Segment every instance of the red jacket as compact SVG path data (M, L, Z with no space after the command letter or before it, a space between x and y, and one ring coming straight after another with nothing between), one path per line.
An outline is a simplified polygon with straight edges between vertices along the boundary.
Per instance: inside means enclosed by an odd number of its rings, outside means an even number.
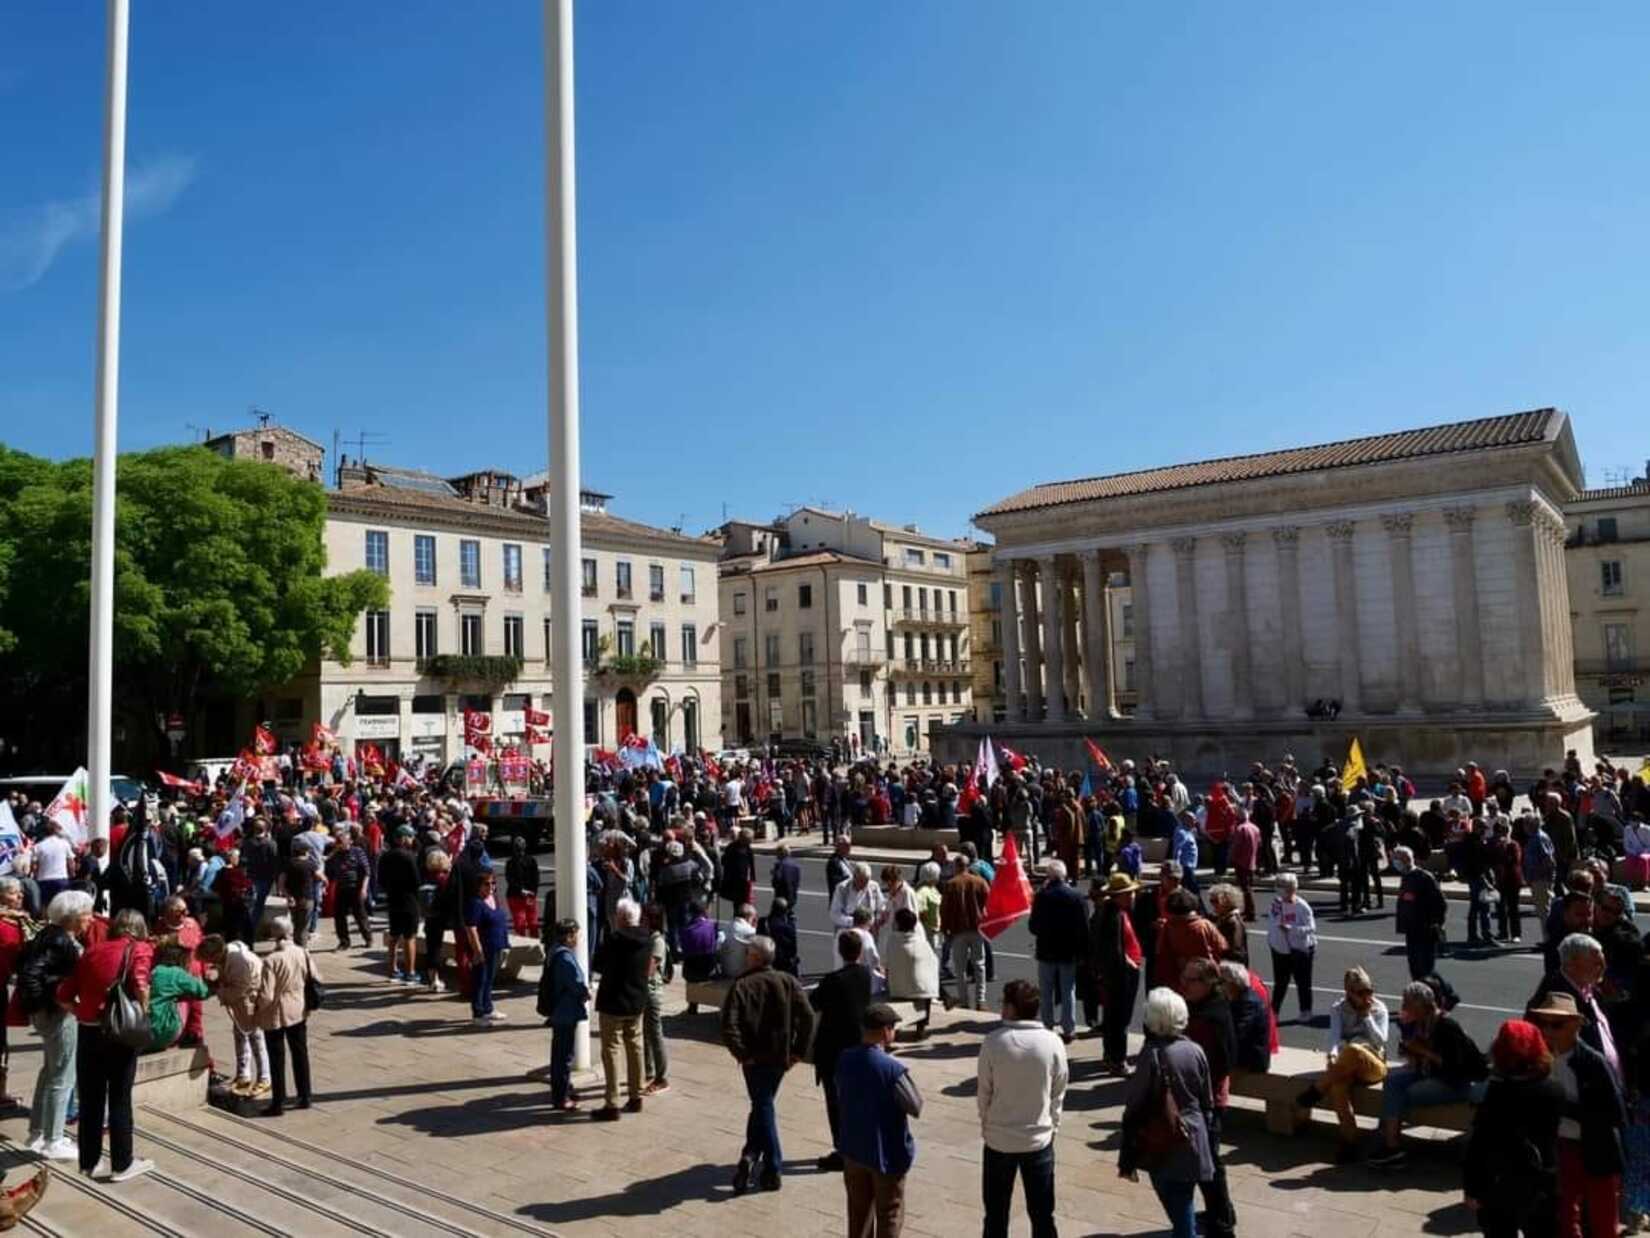
M1237 811L1222 789L1212 792L1207 804L1204 826L1204 832L1211 842L1218 844L1226 842L1237 823Z
M154 950L149 942L121 938L100 942L87 948L72 973L61 982L56 993L58 1003L70 1009L79 1023L94 1025L99 1022L109 990L119 976L128 947L132 949L131 967L126 986L127 992L135 997L148 988Z

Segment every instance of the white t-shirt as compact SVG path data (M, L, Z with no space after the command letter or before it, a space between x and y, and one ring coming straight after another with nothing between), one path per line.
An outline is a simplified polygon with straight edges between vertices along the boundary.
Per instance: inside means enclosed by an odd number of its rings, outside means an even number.
M51 835L35 845L34 852L36 868L35 873L37 881L67 881L69 877L69 864L75 848L64 835Z

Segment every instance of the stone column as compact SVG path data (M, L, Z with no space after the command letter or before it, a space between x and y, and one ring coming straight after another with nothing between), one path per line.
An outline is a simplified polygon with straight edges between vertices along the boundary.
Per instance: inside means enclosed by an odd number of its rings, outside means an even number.
M1082 552L1084 612L1087 649L1085 668L1087 673L1088 717L1092 720L1109 720L1117 717L1111 670L1111 630L1108 598L1099 548Z
M1230 644L1230 660L1233 697L1233 716L1237 718L1252 718L1255 714L1251 646L1244 558L1247 534L1243 532L1229 532L1221 535L1225 559L1226 618L1226 637Z
M995 578L1001 597L1001 607L999 615L1006 720L1011 723L1019 721L1025 712L1021 684L1019 621L1019 610L1017 598L1017 573L1013 560L1002 560L996 565Z
M1057 561L1053 555L1037 559L1038 575L1042 583L1044 684L1046 718L1050 722L1062 722L1067 718L1064 688L1064 644L1065 640L1062 589Z
M1200 635L1198 617L1198 597L1195 579L1195 553L1197 538L1188 536L1173 539L1171 546L1175 554L1177 603L1179 613L1181 665L1181 717L1200 718L1205 715Z
M1283 671L1286 715L1293 716L1305 706L1305 653L1302 621L1298 547L1299 526L1281 526L1270 530L1278 558L1278 572L1283 650L1281 660Z
M1035 562L1024 559L1021 564L1022 613L1025 621L1022 636L1025 652L1025 666L1022 679L1026 719L1034 723L1042 721L1044 705L1041 617L1042 607L1039 603Z
M1133 616L1136 688L1135 719L1150 719L1156 715L1156 683L1153 673L1152 646L1147 571L1151 545L1141 542L1127 549Z
M1338 640L1339 698L1343 713L1354 714L1361 712L1361 695L1360 684L1361 658L1353 544L1355 525L1353 521L1336 521L1325 527L1331 544L1336 627Z
M1412 548L1412 513L1396 513L1382 516L1382 523L1388 535L1393 577L1393 600L1398 659L1398 710L1403 713L1420 712L1422 690L1416 592Z
M1484 706L1484 674L1473 534L1476 511L1472 506L1446 508L1443 513L1449 533L1453 601L1456 629L1457 674L1453 696L1455 704L1463 710L1476 711Z
M1543 634L1544 623L1537 556L1537 541L1542 535L1540 528L1541 507L1535 500L1517 500L1506 504L1506 516L1514 528L1514 608L1519 620L1519 666L1523 673L1523 706L1534 708L1543 703L1549 695Z
M1056 568L1061 597L1062 641L1064 664L1063 684L1068 716L1074 718L1081 715L1080 701L1081 691L1081 661L1082 655L1079 628L1081 612L1080 604L1075 595L1075 575L1065 564Z
M1565 548L1568 538L1568 531L1563 519L1553 518L1550 523L1553 562L1551 588L1558 620L1557 630L1559 649L1557 660L1558 694L1565 697L1575 697L1575 659L1573 639L1573 623L1569 603Z

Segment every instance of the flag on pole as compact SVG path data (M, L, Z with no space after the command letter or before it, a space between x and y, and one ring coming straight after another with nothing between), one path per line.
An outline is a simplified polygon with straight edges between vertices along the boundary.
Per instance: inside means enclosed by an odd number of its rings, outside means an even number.
M547 727L551 725L551 715L547 712L529 708L524 710L524 723L530 727Z
M63 825L65 832L72 842L79 846L87 841L87 820L89 797L89 775L85 767L80 767L72 774L44 811L47 818Z
M246 815L245 786L243 781L215 821L215 832L220 840L228 838L243 829Z
M548 744L552 742L552 736L537 729L530 724L525 728L524 741L529 746Z
M1090 773L1085 771L1079 790L1079 799L1085 799L1090 797L1094 794L1092 781Z
M619 752L619 762L625 769L647 768L663 770L663 759L654 741L633 733L622 742Z
M1085 737L1084 742L1089 755L1094 762L1103 772L1110 773L1115 771L1114 763L1095 742Z
M980 925L978 930L989 939L994 939L1019 919L1029 915L1031 904L1031 888L1020 862L1015 833L1010 832L1005 835L1002 856L997 865Z
M157 777L162 785L169 788L182 789L199 792L201 788L198 783L163 770L157 770Z
M975 763L973 781L984 780L985 790L989 791L1000 776L994 745L989 738L982 736Z
M312 744L318 747L329 747L337 744L338 738L336 733L319 722L315 722L312 728Z
M1341 781L1343 788L1351 789L1357 779L1366 777L1368 772L1358 737L1352 737L1347 758L1341 772Z
M0 799L0 875L9 874L12 870L14 858L27 847L24 837L7 801Z
M275 734L262 724L255 725L253 749L257 756L272 756L278 751L279 741Z

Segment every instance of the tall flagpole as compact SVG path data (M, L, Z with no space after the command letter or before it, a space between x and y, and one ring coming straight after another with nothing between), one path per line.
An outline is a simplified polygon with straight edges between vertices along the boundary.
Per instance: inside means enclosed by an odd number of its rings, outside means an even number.
M112 651L119 356L129 0L108 0L105 135L101 231L101 279L93 466L88 734L88 830L91 837L108 837L111 805Z
M546 91L549 408L548 504L552 566L552 642L554 814L557 915L578 922L582 944L588 949L584 807L584 689L581 650L579 424L573 42L573 0L544 0ZM575 1065L580 1070L590 1067L588 1021L575 1024Z

